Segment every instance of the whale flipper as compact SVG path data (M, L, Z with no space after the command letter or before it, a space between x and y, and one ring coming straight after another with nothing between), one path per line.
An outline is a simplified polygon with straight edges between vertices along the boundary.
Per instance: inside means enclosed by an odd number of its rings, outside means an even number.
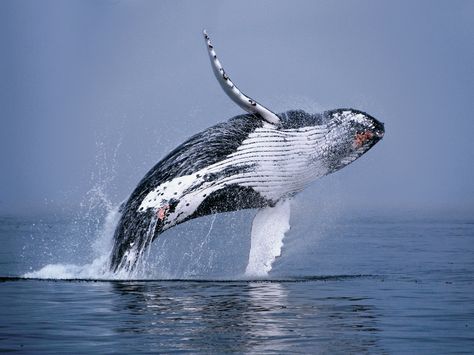
M251 239L251 245L248 264L245 273L247 276L256 277L262 277L267 276L272 267L272 264L277 257L281 255L281 251L285 234L290 228L289 219L290 221L290 199L285 199L277 203L272 207L268 207L260 209L255 216L252 224Z
M206 30L203 31L203 32L212 66L216 78L226 94L238 105L246 111L253 114L257 114L266 121L277 126L280 122L280 118L276 114L253 99L242 93L232 81L226 73L217 56Z

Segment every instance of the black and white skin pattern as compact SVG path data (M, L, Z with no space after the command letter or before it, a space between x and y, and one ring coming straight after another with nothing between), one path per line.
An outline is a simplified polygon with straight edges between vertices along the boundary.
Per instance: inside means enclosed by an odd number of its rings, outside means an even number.
M125 270L130 271L134 269L143 251L164 231L176 225L197 217L218 213L246 209L272 207L280 201L292 197L316 179L341 169L361 156L376 144L384 135L384 125L366 113L352 109L338 109L312 114L297 110L276 114L241 92L225 72L207 35L204 31L204 37L215 75L227 95L248 113L211 127L193 136L170 153L150 170L140 182L121 209L121 218L116 229L110 267L112 271Z

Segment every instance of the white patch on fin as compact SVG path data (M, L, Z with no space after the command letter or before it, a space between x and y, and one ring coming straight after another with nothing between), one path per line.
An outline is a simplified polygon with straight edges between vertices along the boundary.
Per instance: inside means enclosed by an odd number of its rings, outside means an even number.
M259 277L265 277L272 268L272 264L277 257L281 255L281 251L285 234L290 228L289 219L290 221L290 200L286 199L279 202L273 207L267 207L258 211L253 221L251 235L251 245L248 264L245 272L246 276Z
M241 92L226 73L217 56L206 30L204 30L203 33L214 73L219 83L225 92L233 101L247 112L259 114L263 119L272 124L277 125L280 123L279 117L274 113L253 99Z

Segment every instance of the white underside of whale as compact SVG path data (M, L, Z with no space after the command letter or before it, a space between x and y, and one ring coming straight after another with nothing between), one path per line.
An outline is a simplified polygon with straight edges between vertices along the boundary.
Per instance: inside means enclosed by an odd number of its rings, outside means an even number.
M258 128L245 139L237 150L224 159L191 174L175 178L161 184L148 193L139 206L138 211L144 212L151 207L158 217L171 200L179 201L172 212L167 215L164 224L163 230L170 228L194 213L209 194L230 185L252 188L263 197L275 203L273 207L260 209L253 222L251 240L251 246L246 275L259 277L267 275L275 259L280 255L284 236L289 228L290 204L289 197L302 190L312 181L327 174L327 169L320 160L327 148L326 139L329 130L325 125L282 130L266 122L262 127ZM227 168L245 167L251 165L252 169L245 169L241 172L212 181L206 181L206 175L222 172Z
M324 137L327 132L325 126L310 127L283 130L265 122L263 127L258 128L248 136L237 150L221 161L206 167L192 174L175 178L161 184L148 193L138 208L138 212L144 212L150 208L157 211L167 206L170 200L174 199L179 201L173 212L167 216L164 229L168 229L194 213L204 199L212 193L229 185L235 185L252 188L263 197L275 203L281 199L290 196L306 187L309 183L317 178L326 174L326 169L317 158L325 148L325 141ZM252 165L252 168L214 181L206 181L206 175L221 172L230 167L242 167Z

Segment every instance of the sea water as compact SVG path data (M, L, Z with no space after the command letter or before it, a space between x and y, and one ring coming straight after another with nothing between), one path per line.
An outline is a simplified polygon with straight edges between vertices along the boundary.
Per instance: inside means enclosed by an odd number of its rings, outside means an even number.
M242 352L367 353L473 353L474 342L474 220L470 218L408 214L344 214L331 219L299 217L300 213L292 213L291 229L282 241L283 247L267 276L251 278L245 273L251 248L251 223L255 210L208 217L185 223L162 235L155 241L138 280L118 279L112 281L104 266L116 215L112 208L99 218L100 223L76 216L4 217L0 219L0 349L33 353L138 353L184 351L217 353L231 351Z

